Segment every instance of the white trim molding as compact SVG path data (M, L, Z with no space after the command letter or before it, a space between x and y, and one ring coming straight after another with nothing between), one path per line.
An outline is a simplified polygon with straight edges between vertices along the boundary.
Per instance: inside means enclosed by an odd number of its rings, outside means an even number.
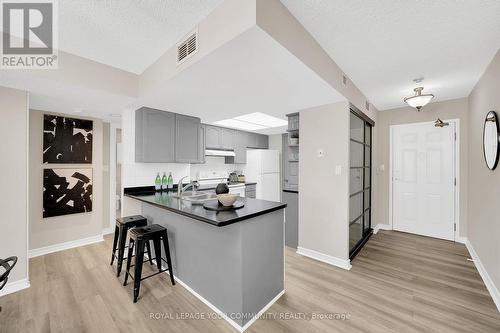
M30 287L30 283L28 279L22 279L20 280L8 283L6 285L0 292L0 297L3 296L22 290Z
M51 245L35 249L29 250L28 254L29 258L32 258L52 253L69 249L82 246L88 245L104 241L103 235L102 234L98 235L85 238L67 242Z
M275 303L285 292L285 290L283 290L277 295L265 306L248 322L243 326L240 325L233 320L229 317L222 311L203 297L174 275L174 280L178 283L188 291L211 309L217 314L227 321L233 327L240 332L244 332L247 329Z
M500 293L497 287L492 280L473 247L469 240L465 237L465 244L476 267L479 273L497 308L500 313Z
M373 229L373 234L377 234L379 230L393 230L392 225L386 224L377 224Z
M313 250L305 248L298 246L296 253L301 255L307 257L326 263L335 266L348 270L350 270L352 267L349 259L343 259L324 254L320 252Z

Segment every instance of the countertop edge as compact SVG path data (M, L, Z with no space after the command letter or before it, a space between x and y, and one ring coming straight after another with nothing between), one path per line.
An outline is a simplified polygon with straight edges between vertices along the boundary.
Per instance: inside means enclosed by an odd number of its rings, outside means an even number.
M279 205L253 213L243 217L237 217L229 221L217 223L209 219L204 218L200 216L183 211L163 205L151 202L152 201L145 200L140 197L130 193L124 194L124 196L146 203L154 206L160 208L194 219L213 225L219 227L225 226L246 220L262 215L275 211L286 208L287 204L281 203Z

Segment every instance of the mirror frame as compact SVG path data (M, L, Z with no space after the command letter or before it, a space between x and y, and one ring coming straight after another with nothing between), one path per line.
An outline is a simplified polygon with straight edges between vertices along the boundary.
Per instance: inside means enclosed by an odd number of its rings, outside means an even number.
M499 120L496 112L492 110L487 113L487 114L484 121L483 128L483 154L487 168L490 170L495 170L497 166L499 161L500 149L500 135L499 133L500 129L499 124ZM488 123L490 117L494 117L494 122L496 126L497 132L497 149L494 163L492 167L489 166L487 161L485 149L485 144L484 137L487 121Z

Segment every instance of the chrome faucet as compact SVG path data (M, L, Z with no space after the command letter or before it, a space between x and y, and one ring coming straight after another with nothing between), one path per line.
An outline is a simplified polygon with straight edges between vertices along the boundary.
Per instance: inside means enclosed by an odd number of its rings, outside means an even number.
M177 194L180 199L182 197L182 193L188 189L190 187L192 187L192 191L195 192L196 192L199 185L198 181L191 181L190 183L183 187L183 180L189 176L185 176L180 179L178 183Z

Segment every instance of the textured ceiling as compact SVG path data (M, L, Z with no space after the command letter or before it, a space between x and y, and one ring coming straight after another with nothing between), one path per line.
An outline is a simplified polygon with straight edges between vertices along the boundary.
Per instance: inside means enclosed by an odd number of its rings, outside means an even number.
M206 16L224 0L59 0L59 46L61 50L135 73L139 74L188 33Z
M381 110L403 106L402 97L413 94L413 78L424 77L423 85L426 91L434 93L437 101L463 97L467 96L500 46L500 1L496 0L398 0L280 0L313 36L376 107Z

